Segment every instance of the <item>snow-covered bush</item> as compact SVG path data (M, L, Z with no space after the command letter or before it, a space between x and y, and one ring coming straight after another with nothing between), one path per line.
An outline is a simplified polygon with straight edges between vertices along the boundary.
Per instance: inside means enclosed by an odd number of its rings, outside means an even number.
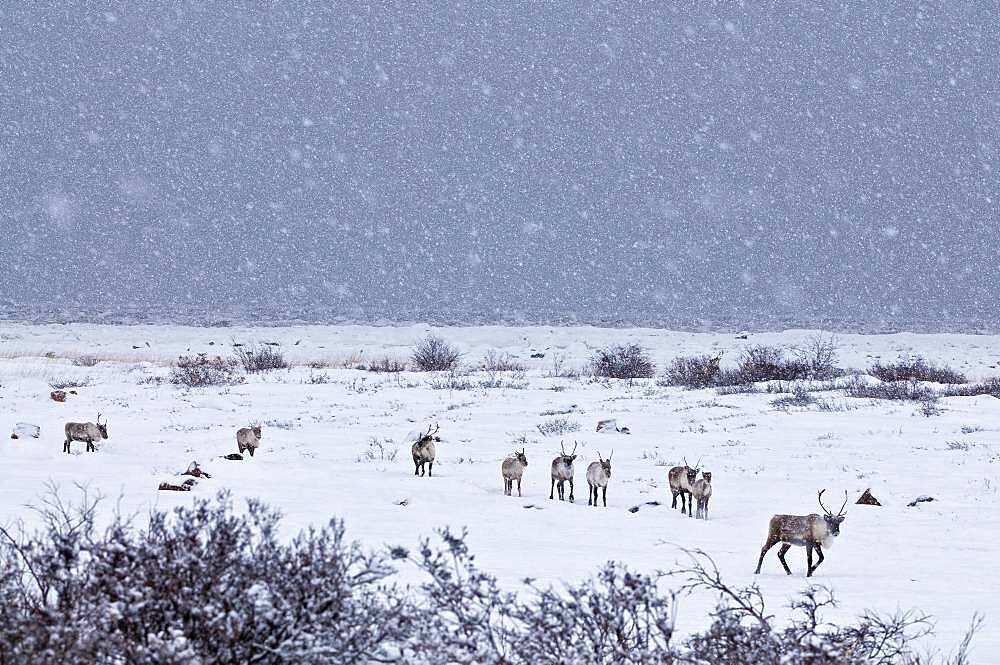
M779 347L763 345L755 345L743 350L738 361L738 369L730 378L729 382L742 384L776 380L786 381L815 378L812 367L805 361L795 358L789 358L785 350Z
M272 370L287 369L289 365L281 351L271 345L253 346L235 346L234 355L235 360L248 373L259 373Z
M412 356L412 362L419 372L455 370L462 355L458 349L448 343L440 337L433 335L429 335L417 344Z
M236 511L224 493L214 501L196 500L193 506L152 513L148 524L141 530L117 516L106 529L95 528L95 500L74 508L52 498L42 510L43 531L33 535L2 532L0 567L0 663L44 662L91 663L224 663L385 662L402 636L409 634L412 615L402 597L385 596L379 584L392 572L383 557L366 552L345 539L342 524L334 520L324 527L302 532L289 543L277 540L278 513L250 500L246 514Z
M236 367L233 361L216 356L210 356L204 353L200 353L194 356L180 356L171 369L169 379L170 383L192 387L232 385L242 382L244 378L236 374Z
M502 591L494 577L478 568L463 533L439 532L441 545L424 539L416 553L394 546L385 555L369 552L347 540L340 521L304 531L290 541L278 538L279 514L256 501L237 511L226 494L168 512L153 512L142 527L118 515L98 529L97 501L87 497L77 506L66 505L54 491L40 509L40 532L0 531L0 663L266 663L441 663L508 665L724 663L734 665L890 665L967 664L970 637L981 622L975 617L969 635L950 659L931 659L913 647L915 639L930 633L930 619L916 611L886 616L867 613L847 625L831 624L823 615L835 603L830 590L814 586L792 599L793 619L780 625L767 612L759 589L727 586L711 559L700 551L688 552L691 562L668 574L644 575L610 562L593 578L576 583L543 586L526 577L523 592ZM697 590L716 594L720 600L708 629L681 640L674 633L678 595ZM396 565L411 565L424 581L405 589L387 583Z
M567 418L552 418L541 423L536 426L540 433L544 436L559 436L578 431L582 428L578 422L570 420Z
M384 356L367 364L364 368L368 371L378 373L397 373L405 371L407 368L405 360L388 356Z
M597 351L591 359L593 374L599 377L622 379L651 378L654 374L654 366L647 352L637 344L611 346Z
M657 380L658 385L675 386L681 386L694 389L710 387L719 383L721 375L720 366L721 356L701 355L675 358L666 369L662 377Z
M936 401L937 395L933 389L916 381L899 381L875 383L869 383L857 378L846 387L845 394L850 397L861 398L906 401Z
M508 353L498 353L496 350L490 349L484 355L482 363L482 369L490 373L501 372L525 372L525 365Z
M936 365L929 363L921 356L902 356L894 363L875 363L868 370L868 374L886 382L909 381L922 381L946 384L963 384L968 381L964 374L945 365Z

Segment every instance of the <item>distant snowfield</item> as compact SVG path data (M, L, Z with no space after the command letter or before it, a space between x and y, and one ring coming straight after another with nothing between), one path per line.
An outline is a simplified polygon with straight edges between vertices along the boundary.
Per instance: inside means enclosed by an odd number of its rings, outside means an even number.
M259 497L283 511L286 532L343 517L350 536L372 547L413 546L442 526L466 527L479 564L513 589L525 576L556 583L589 577L607 559L621 560L637 570L670 569L681 556L676 546L705 549L732 585L759 583L773 612L782 617L789 598L806 587L804 550L795 547L787 556L795 576L785 576L772 549L759 576L753 573L771 514L817 512L816 491L826 487L827 504L836 509L845 489L851 497L841 534L811 582L832 586L840 605L828 618L845 619L869 609L887 612L917 608L936 617L935 647L952 650L977 611L987 617L972 650L976 663L1000 663L1000 602L994 566L1000 553L1000 401L990 396L940 399L941 414L925 417L914 403L850 399L837 392L818 394L835 410L775 409L772 394L731 395L657 386L653 380L625 382L553 377L553 367L582 368L595 349L613 343L635 342L647 348L659 368L679 355L724 351L729 363L746 344L795 344L815 333L800 330L738 338L731 334L581 327L382 327L196 328L163 326L31 325L0 322L0 450L5 467L0 486L0 523L33 519L25 504L37 501L50 480L72 499L72 483L87 483L127 511L166 509L228 488L236 497ZM975 379L1000 374L1000 337L969 335L840 335L840 366L860 368L910 352L947 364ZM406 359L416 341L432 330L460 348L468 365L478 365L488 349L509 353L528 368L523 377L503 375L501 388L447 389L441 375L405 373L397 377L342 367L387 355ZM230 354L232 342L277 342L293 368L250 377L240 386L191 390L148 382L181 353ZM685 456L715 474L709 521L692 520L669 508L666 470ZM549 501L549 465L562 439L579 442L574 503ZM110 437L95 453L61 453L64 421L93 419L99 410L108 417ZM414 477L406 435L437 422L442 437L432 479ZM615 450L607 509L587 507L586 464ZM499 464L523 436L528 459L523 498L504 496ZM264 422L262 446L255 458L233 463L220 457L236 450L235 430L253 420ZM715 598L695 595L681 599L677 627L683 632L703 627ZM213 476L188 493L158 492L156 486L184 469L194 459ZM65 404L49 400L50 382L87 381ZM562 417L581 429L564 435L543 436L537 425ZM7 435L22 421L41 426L41 438L10 440ZM399 455L392 461L364 459L373 439ZM633 434L597 434L596 422L614 417ZM852 505L866 487L884 504L882 508ZM936 502L907 507L921 493L935 496ZM630 513L628 508L654 499L663 503ZM488 376L480 370L462 378L476 384ZM84 355L98 360L95 366L75 366Z

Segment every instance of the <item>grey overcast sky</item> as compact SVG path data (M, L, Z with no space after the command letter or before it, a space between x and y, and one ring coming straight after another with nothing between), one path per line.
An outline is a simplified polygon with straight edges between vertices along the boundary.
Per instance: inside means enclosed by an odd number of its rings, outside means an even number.
M753 327L826 321L900 326L1000 321L996 252L1000 227L1000 9L995 2L806 3L526 2L338 2L4 3L0 8L0 266L0 313L93 318L120 311L169 319L196 313L243 318L646 321L688 326L714 320Z

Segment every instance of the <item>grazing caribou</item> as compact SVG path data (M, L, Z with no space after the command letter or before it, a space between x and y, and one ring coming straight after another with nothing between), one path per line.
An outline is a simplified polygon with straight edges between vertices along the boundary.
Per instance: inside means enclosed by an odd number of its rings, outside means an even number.
M780 541L782 545L778 552L778 557L787 574L793 575L785 560L785 554L792 545L806 547L808 572L806 577L810 577L824 560L822 548L832 546L834 538L840 534L840 526L846 517L844 511L848 498L846 489L844 502L835 516L822 502L823 489L818 492L818 501L825 515L811 514L805 516L785 515L774 515L770 521L767 539L761 551L755 574L759 574L766 552ZM819 557L815 567L812 562L812 555L814 548Z
M415 475L424 476L424 466L427 466L426 474L428 477L432 476L432 469L436 454L435 442L439 442L441 438L435 435L439 429L439 424L433 427L429 426L426 433L422 434L418 440L414 442L411 448L412 456L415 466Z
M86 452L97 451L93 442L104 439L108 439L107 421L100 423L101 414L99 412L97 418L97 423L88 422L84 423L72 422L65 423L65 439L63 449L65 453L70 453L70 445L72 441L77 441L86 442Z
M528 464L524 448L520 451L516 451L510 456L505 459L502 464L502 474L504 481L504 495L512 495L513 483L515 479L517 481L519 498L521 495L521 485L523 473L525 468Z
M560 444L562 454L553 460L551 466L551 474L552 488L550 492L550 499L554 498L555 491L558 486L559 500L565 501L564 484L568 479L570 488L569 497L569 502L574 502L574 470L573 463L577 456L575 452L578 443L574 440L574 446L573 451L569 454L566 453L562 442Z
M613 455L613 449L612 452L606 460L601 457L598 450L598 456L599 460L591 463L588 467L586 472L586 476L589 487L588 492L588 505L598 506L598 490L603 488L603 505L607 508L607 487L611 474L611 459Z

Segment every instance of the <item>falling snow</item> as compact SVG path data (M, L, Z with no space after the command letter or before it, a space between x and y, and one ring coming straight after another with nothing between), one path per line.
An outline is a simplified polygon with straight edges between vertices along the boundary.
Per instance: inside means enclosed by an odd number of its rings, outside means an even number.
M59 11L18 2L0 10L5 99L0 159L4 243L0 246L0 313L83 318L129 313L144 318L288 319L570 320L698 325L722 321L758 327L785 324L905 326L987 325L1000 317L994 254L1000 222L996 193L1000 103L995 93L997 27L990 6L954 2L917 11L909 5L785 9L768 6L541 4L431 8L276 4L253 11L199 4Z

